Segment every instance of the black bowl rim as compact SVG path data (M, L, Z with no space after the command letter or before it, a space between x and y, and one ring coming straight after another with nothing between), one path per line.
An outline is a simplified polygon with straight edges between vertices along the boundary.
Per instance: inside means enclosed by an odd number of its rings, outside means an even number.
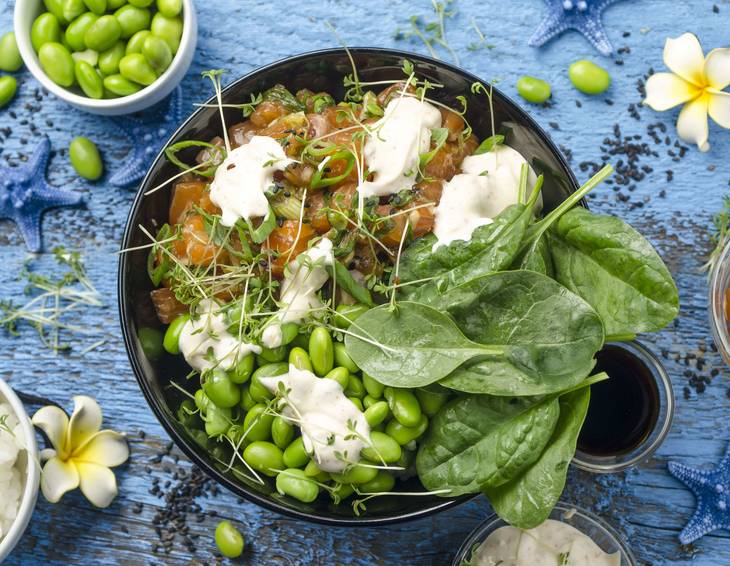
M180 434L167 419L160 402L149 388L135 350L131 325L126 314L127 297L125 293L126 279L127 253L120 253L117 290L120 324L129 361L140 388L157 419L175 443L195 465L199 466L205 473L234 493L266 509L291 517L315 523L337 526L383 526L422 518L456 506L475 498L480 494L465 495L453 498L444 498L443 502L422 510L385 517L369 517L335 518L301 511L287 507L275 500L259 494L234 481L200 458L193 443ZM351 53L355 54L390 55L440 67L460 75L471 82L486 82L473 74L455 65L420 54L388 48L366 47L340 47L311 51L284 58L257 68L233 81L222 90L222 95L234 88L240 83L265 74L281 65L328 55ZM130 209L122 238L121 251L127 248L135 226L134 222L144 196L142 189L148 182L152 171L159 160L164 158L164 150L172 139L187 128L192 120L206 109L200 107L189 115L164 144L140 184ZM509 97L495 87L495 91L513 108L551 151L575 190L579 187L575 176L562 153L545 131L532 117ZM206 102L215 103L215 95Z

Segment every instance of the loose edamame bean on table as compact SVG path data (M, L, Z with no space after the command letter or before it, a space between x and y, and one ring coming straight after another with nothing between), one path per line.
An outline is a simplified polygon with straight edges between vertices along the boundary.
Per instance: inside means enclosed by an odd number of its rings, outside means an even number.
M103 164L96 145L90 140L84 137L78 137L71 141L69 148L69 157L72 165L79 175L89 180L96 180L100 178L103 173ZM91 66L83 62L78 62L77 65L86 65L89 73L97 73ZM101 78L98 83L101 84ZM177 351L179 354L179 347Z
M10 103L14 97L17 91L17 80L11 76L2 76L0 79L0 108L2 108Z
M609 88L611 81L610 75L606 70L589 60L578 60L570 65L568 72L571 81L575 88L584 93L592 95L603 93Z
M546 81L530 76L521 76L517 82L517 91L520 96L529 102L534 103L542 103L548 100L551 95L551 87Z
M0 70L8 72L14 72L19 70L23 66L23 61L18 48L14 32L6 32L0 39Z
M215 542L222 555L229 558L237 558L243 553L244 545L244 539L240 532L228 521L224 520L217 525L215 532Z

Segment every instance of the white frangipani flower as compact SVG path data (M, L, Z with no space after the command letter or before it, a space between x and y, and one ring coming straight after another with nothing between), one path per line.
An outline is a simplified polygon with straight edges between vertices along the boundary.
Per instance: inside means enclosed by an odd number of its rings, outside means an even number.
M686 33L675 39L667 37L663 55L664 62L672 73L655 73L647 80L645 104L657 111L664 111L681 104L685 104L680 112L677 123L677 134L685 141L696 144L701 151L709 150L708 115L722 127L730 129L730 93L722 92L730 83L730 48L713 49L705 58L698 39L693 33Z
M32 423L44 432L53 446L40 452L41 459L46 461L41 474L41 490L46 499L53 503L58 502L65 493L78 487L90 502L97 507L108 507L118 493L116 479L110 468L121 464L127 460L129 453L126 439L123 435L111 430L101 430L102 412L96 400L87 396L74 396L74 412L70 419L64 411L55 406L46 406L37 411L32 419Z

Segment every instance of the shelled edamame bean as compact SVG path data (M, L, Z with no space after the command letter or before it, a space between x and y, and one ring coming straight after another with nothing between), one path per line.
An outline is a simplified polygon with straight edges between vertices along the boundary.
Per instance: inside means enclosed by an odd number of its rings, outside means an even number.
M103 164L97 147L92 141L84 137L76 137L71 143L69 147L69 157L72 165L78 174L84 178L90 180L96 180L100 178L103 173ZM82 61L76 63L77 78L79 75L79 68L81 68L83 73L92 73L91 66Z
M530 76L523 76L518 79L516 87L519 95L530 103L544 103L551 97L551 87L546 81Z
M243 553L244 545L244 539L240 532L227 520L222 520L217 526L215 532L215 542L222 555L228 558L237 558Z
M570 65L568 72L570 80L576 89L586 94L593 95L605 92L609 87L611 82L611 78L608 72L603 68L589 60L578 60Z
M48 11L41 13L31 25L31 43L38 54L42 69L51 80L63 87L76 89L88 97L97 99L130 95L155 82L170 66L179 47L183 31L182 0L46 0L45 5ZM13 33L0 37L0 70L15 71L22 66Z

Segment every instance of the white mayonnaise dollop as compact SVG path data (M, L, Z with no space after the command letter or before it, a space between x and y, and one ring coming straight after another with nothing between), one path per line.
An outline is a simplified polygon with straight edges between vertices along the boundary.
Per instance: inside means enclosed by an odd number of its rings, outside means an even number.
M404 189L409 189L415 184L420 156L430 149L431 129L441 127L441 115L438 109L427 102L408 96L401 96L389 102L384 111L384 116L371 126L375 132L366 139L363 151L367 170L374 174L373 181L364 181L357 187L361 198L394 194Z
M243 342L228 332L226 318L219 305L211 299L205 299L198 304L195 312L184 326L181 332L179 342L180 349L185 359L191 367L201 372L215 367L224 370L231 370L235 364L251 352L257 354L261 352L261 347L256 345Z
M305 450L311 454L320 469L327 472L342 472L350 463L357 463L360 459L360 451L368 445L362 440L370 437L370 428L363 414L345 395L340 385L334 379L320 378L306 370L301 370L290 364L288 373L278 376L261 378L260 382L275 395L281 382L287 391L281 411L282 416L301 428Z
M482 154L466 157L462 163L462 173L454 176L450 181L444 184L443 191L439 205L434 209L435 222L433 232L437 239L434 249L457 240L469 241L473 232L479 226L491 223L493 218L509 206L518 202L519 184L522 164L527 162L520 153L506 145L498 144L490 151ZM537 180L535 174L530 166L528 176L528 193Z
M620 566L621 560L620 553L607 554L590 538L569 524L554 520L547 520L536 528L525 530L510 526L501 527L490 534L486 540L480 545L475 554L476 566L563 566Z
M264 216L268 213L269 204L265 193L273 183L274 172L283 170L292 160L287 157L281 145L275 139L265 136L254 136L248 143L232 150L218 168L210 188L210 200L221 209L221 224L232 227L239 218L249 219Z
M263 330L261 340L263 345L268 348L280 347L282 340L281 324L289 322L298 322L306 318L311 312L315 313L324 306L317 293L330 277L326 267L334 264L333 243L327 238L322 238L315 246L300 254L291 262L287 265L279 299L280 309Z

